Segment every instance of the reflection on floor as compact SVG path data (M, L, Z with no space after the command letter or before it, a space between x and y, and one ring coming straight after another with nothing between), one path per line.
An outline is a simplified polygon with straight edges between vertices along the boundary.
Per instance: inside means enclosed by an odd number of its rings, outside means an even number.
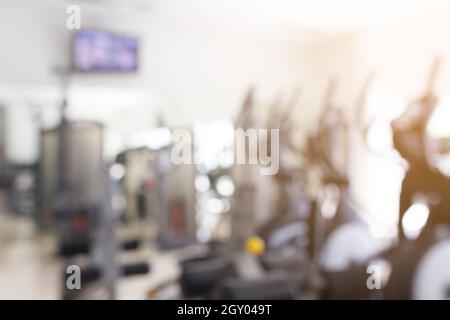
M58 289L61 270L61 266L57 259L53 256L54 248L54 243L50 237L43 235L36 235L34 232L32 222L28 219L21 217L15 217L4 214L0 216L0 299L57 299L59 291Z
M61 278L63 263L55 254L56 243L54 238L50 235L36 232L31 219L24 217L18 217L12 214L5 214L3 211L0 215L0 299L60 299ZM138 258L151 262L151 272L146 275L123 278L118 281L117 288L117 299L145 299L148 290L166 279L173 277L177 274L176 252L159 253L148 244L137 252L121 253L120 260L125 261Z

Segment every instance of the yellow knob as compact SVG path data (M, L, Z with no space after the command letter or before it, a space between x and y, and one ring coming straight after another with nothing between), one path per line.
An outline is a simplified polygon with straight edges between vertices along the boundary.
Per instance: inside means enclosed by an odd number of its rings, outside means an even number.
M257 236L252 236L247 239L245 243L245 247L246 251L254 255L261 255L265 250L265 243L263 239Z

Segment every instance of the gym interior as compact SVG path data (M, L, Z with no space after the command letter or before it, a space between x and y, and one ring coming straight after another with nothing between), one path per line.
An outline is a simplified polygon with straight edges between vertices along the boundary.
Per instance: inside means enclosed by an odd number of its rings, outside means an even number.
M450 261L450 193L450 138L450 42L450 4L443 0L236 1L176 0L1 0L0 9L0 299L289 299L449 299Z

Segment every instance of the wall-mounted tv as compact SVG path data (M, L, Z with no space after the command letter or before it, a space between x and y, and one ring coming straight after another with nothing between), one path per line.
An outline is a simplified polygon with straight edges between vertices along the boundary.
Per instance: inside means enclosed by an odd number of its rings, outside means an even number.
M111 32L96 30L82 30L75 32L73 41L72 64L73 71L86 72L110 71L131 72L138 70L138 56L139 42L136 37L121 35Z

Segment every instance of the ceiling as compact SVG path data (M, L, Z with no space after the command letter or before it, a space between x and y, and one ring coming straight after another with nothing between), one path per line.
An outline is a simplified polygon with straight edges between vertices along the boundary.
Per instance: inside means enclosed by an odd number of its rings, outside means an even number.
M394 21L426 11L431 9L449 5L448 0L299 0L167 0L78 0L78 2L85 4L91 3L121 10L133 8L141 12L149 11L169 13L176 15L181 19L188 17L208 18L214 21L242 27L247 26L260 29L273 28L282 28L288 30L303 30L307 29L331 33L340 32L380 25Z

